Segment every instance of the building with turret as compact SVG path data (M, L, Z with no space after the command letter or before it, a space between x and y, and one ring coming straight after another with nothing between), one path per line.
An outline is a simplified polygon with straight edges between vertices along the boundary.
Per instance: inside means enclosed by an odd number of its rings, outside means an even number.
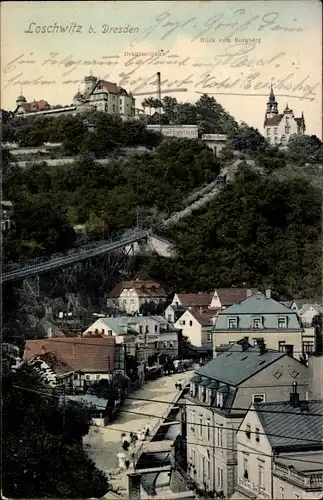
M273 146L286 146L291 135L296 134L302 135L306 132L304 114L302 112L301 117L295 117L293 110L289 108L287 103L283 113L279 113L278 106L272 86L267 104L264 123L264 134L269 144Z
M20 95L17 99L14 115L30 117L35 116L50 115L54 116L63 115L75 115L79 113L94 111L106 112L108 114L120 116L124 121L135 117L135 98L123 88L114 83L109 82L91 75L84 78L84 89L82 93L80 90L74 95L72 105L63 107L57 106L51 107L47 101L43 100L28 102L24 96Z

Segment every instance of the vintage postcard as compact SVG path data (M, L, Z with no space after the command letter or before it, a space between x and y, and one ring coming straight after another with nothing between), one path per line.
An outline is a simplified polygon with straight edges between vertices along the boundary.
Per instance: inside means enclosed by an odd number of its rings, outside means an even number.
M1 85L2 393L2 498L149 499L323 499L323 425L322 162L322 4L319 0L181 1L58 1L4 1L1 5Z

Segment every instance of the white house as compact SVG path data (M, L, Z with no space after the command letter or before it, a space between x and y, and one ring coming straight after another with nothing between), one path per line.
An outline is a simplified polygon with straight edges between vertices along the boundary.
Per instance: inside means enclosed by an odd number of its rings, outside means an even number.
M231 499L251 498L268 499L322 499L323 479L322 423L323 401L301 401L297 389L295 381L290 390L289 400L269 403L253 404L245 416L237 432L237 473L236 490Z
M197 309L190 307L184 312L174 324L175 328L181 329L183 336L187 337L193 346L198 347L208 348L212 351L212 333L213 323L212 319L210 315L204 314Z
M307 303L303 304L299 311L299 315L301 319L303 327L311 327L313 318L317 315L321 313L323 313L323 305L318 303Z
M264 126L264 134L267 141L272 146L279 145L286 146L291 136L295 134L302 135L305 133L305 121L303 113L300 118L296 118L293 111L289 108L287 103L283 113L279 113L278 106L272 87L271 89L265 115Z
M179 334L178 330L171 325L161 316L118 316L116 317L110 317L100 318L97 320L83 332L82 337L90 337L94 335L99 335L103 337L114 336L116 340L116 344L125 346L126 351L128 355L136 356L137 361L142 361L155 354L165 354L176 358L178 354L178 338Z
M236 432L251 403L263 401L285 401L293 381L298 381L301 395L304 399L309 389L308 384L308 368L295 359L282 352L266 350L266 346L252 347L246 342L242 341L197 370L191 380L190 391L186 396L188 401L186 418L187 426L187 446L188 474L198 487L208 491L215 491L218 495L222 493L226 499L231 497L237 481L236 454Z
M133 314L141 312L143 306L148 304L153 305L157 308L166 305L167 294L161 284L151 280L145 280L135 279L137 280L126 281L122 281L115 286L112 291L110 291L107 297L107 307L116 307L115 308L127 314Z
M303 342L307 341L308 332L305 332L301 325L296 312L271 298L270 290L266 290L266 295L258 292L235 304L221 311L218 315L213 331L214 357L224 347L237 341L246 336L255 340L263 340L269 348L282 351L287 350L295 353L295 356L300 357L304 347ZM310 335L314 335L313 331Z

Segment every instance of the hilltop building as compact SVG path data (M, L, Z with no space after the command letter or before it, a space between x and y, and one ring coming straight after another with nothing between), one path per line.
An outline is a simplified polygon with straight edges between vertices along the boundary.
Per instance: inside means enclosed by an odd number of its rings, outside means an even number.
M73 98L73 105L62 107L53 107L46 101L42 99L38 101L28 102L24 96L20 95L17 99L14 115L27 117L42 116L76 115L78 113L89 112L94 110L110 114L120 116L124 121L135 117L135 98L123 88L114 83L102 80L92 75L84 77L84 90L76 93Z
M279 113L278 106L273 90L272 85L267 105L264 123L264 134L269 144L273 146L287 146L290 136L294 134L303 135L306 129L304 116L302 111L301 117L295 117L293 110L289 108L287 103L283 113Z

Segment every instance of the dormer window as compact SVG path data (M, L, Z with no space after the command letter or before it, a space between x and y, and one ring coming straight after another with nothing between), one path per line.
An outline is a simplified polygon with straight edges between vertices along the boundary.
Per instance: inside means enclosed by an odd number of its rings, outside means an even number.
M287 318L285 317L280 317L282 318L278 318L278 327L279 329L283 329L287 328Z
M236 329L237 327L237 318L229 318L228 321L228 328L231 329Z
M253 325L252 325L254 329L261 328L262 324L261 318L253 318Z
M217 406L221 408L222 406L223 408L223 394L218 392L217 395Z
M209 404L211 403L212 393L211 389L207 389L206 392L206 403Z

